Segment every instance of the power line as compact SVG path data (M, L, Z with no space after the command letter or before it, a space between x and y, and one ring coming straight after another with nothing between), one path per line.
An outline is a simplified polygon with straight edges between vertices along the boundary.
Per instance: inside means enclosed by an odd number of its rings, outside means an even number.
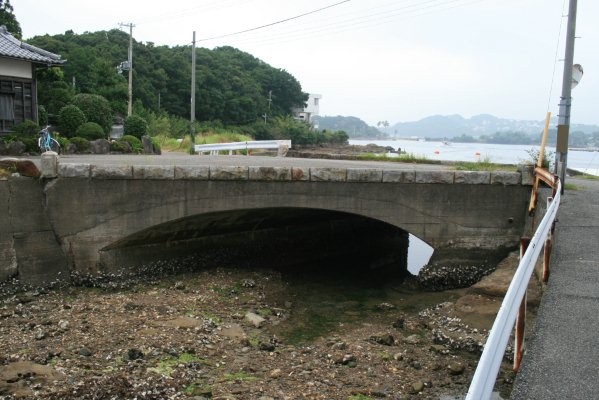
M551 81L548 98L547 111L549 111L550 107L555 77L556 69L558 61L558 54L561 36L563 24L566 0L563 0L562 9L560 20L559 29L558 34L554 59L554 63Z
M261 29L279 24L300 18L309 15L314 14L327 9L349 2L351 0L344 0L337 3L318 9L305 13L288 18L271 23L264 25L240 31L232 33L211 37L198 40L199 41L205 41L223 38L237 35Z
M295 40L306 39L312 36L322 36L323 33L339 33L351 30L363 29L397 20L399 16L405 18L424 15L469 5L486 0L472 0L462 3L458 0L426 0L426 1L388 10L350 18L335 23L324 25L313 24L313 29L304 28L280 33L272 37L262 38L257 37L251 38L242 38L234 41L235 44L267 45L271 44L288 42Z
M219 10L227 8L252 1L253 0L218 0L203 5L190 8L184 9L167 14L150 17L137 21L138 24L148 24L156 22L162 22L166 20L175 18L183 16L189 16L198 13L202 11L208 11Z

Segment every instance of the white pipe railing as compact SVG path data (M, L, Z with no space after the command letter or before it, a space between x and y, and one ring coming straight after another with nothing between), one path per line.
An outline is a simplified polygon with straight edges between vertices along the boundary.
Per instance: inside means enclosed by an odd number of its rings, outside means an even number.
M263 140L261 141L249 141L239 142L217 143L211 144L195 145L194 149L196 153L211 152L211 154L217 154L221 151L247 150L260 149L278 149L285 146L289 149L291 146L291 140Z
M522 257L496 317L469 388L466 400L487 400L491 398L492 392L496 379L521 303L524 298L528 284L542 248L552 228L560 202L561 182L558 181L554 197L550 202L545 215L539 225L529 244L527 249Z

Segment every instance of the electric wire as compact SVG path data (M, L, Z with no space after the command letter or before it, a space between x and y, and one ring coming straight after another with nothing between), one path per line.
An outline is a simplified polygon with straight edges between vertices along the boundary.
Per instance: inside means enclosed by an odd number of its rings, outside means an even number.
M216 11L247 3L254 0L219 0L200 5L198 6L175 11L169 14L158 15L149 17L136 21L136 24L149 24L159 22L184 16L190 16L203 11L205 12Z
M547 107L547 112L549 112L553 90L554 83L556 71L558 60L558 54L562 31L564 16L564 12L566 1L567 0L563 0L562 9L560 20L559 28L554 59L554 63L549 91Z
M260 26L236 32L217 36L206 38L199 39L197 42L205 41L224 38L241 34L262 29L276 25L293 20L309 15L314 14L339 5L349 2L351 0L344 0L315 10L314 10L298 15L288 18Z
M314 24L312 28L303 26L301 29L279 33L266 38L254 37L248 37L233 39L233 43L237 45L241 44L250 45L265 45L288 42L293 40L306 39L315 36L322 36L322 33L338 33L367 28L384 23L392 22L402 18L401 17L407 18L448 10L454 8L473 4L484 0L473 0L463 3L458 3L463 0L428 0L426 1L390 10L360 16L325 25Z

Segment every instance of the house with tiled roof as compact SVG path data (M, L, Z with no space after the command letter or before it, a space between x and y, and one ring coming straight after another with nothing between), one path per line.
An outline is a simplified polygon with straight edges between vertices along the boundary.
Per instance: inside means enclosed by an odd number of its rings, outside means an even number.
M14 126L26 120L38 121L37 108L36 69L64 64L64 60L58 55L28 44L17 39L8 32L5 26L0 26L0 134L10 132Z

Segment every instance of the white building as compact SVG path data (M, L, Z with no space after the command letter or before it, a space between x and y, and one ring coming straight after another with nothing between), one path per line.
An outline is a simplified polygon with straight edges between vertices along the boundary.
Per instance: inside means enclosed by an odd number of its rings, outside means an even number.
M319 115L319 108L320 100L322 99L322 95L318 94L309 94L309 97L305 107L303 109L299 108L294 110L294 114L295 118L304 121L308 123L312 123L312 117L318 115Z

